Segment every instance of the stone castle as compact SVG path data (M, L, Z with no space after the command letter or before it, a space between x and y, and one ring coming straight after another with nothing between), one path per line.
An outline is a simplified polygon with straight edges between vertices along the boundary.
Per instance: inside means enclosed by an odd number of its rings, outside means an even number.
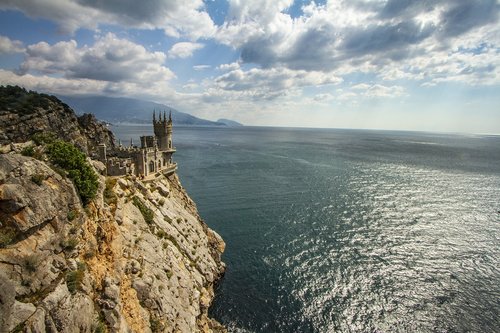
M171 111L168 118L165 111L162 118L161 111L159 114L159 120L156 119L156 114L154 110L153 115L153 120L154 136L140 136L140 147L134 146L132 139L129 146L125 147L120 143L117 148L108 151L105 144L100 144L98 148L99 160L105 164L107 175L112 176L121 176L130 174L142 177L146 177L160 173L168 175L174 172L177 168L177 164L172 161L172 155L176 150L173 145L172 138L172 124Z

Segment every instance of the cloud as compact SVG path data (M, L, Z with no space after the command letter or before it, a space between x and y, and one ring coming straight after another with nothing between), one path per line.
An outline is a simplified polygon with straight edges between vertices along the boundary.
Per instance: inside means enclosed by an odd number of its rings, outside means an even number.
M452 37L461 35L474 28L482 26L491 23L498 22L498 13L500 9L500 4L495 0L461 0L452 3L447 10L442 13L443 33L445 37Z
M128 0L108 0L104 1L96 0L46 0L42 1L30 0L4 0L0 5L0 9L7 9L18 10L31 17L48 19L58 23L63 32L74 32L80 28L95 29L102 24L120 25L124 27L146 29L163 29L167 35L178 37L183 36L194 39L211 36L216 29L209 15L204 9L203 0L171 0L167 1L155 0L142 1Z
M211 68L211 66L209 65L194 65L193 68L195 71L201 71Z
M217 67L218 70L225 71L230 71L235 70L240 68L240 66L238 62L232 62L234 63L226 64L222 64Z
M20 53L24 52L24 47L22 42L17 40L12 40L7 37L3 36L0 36L0 54L5 54Z
M56 74L69 79L85 79L114 82L133 82L146 85L156 81L167 81L175 76L172 71L163 65L167 56L161 52L149 52L142 46L108 33L108 34L96 40L93 46L84 46L79 48L76 41L72 40L67 42L62 41L52 45L42 42L28 46L26 50L26 58L19 69L21 74L29 73Z
M442 0L428 1L406 0L371 1L366 0L350 1L345 0L329 1L322 6L313 2L302 7L303 16L293 18L287 13L292 1L277 1L270 4L258 0L244 1L230 1L230 14L228 20L218 30L215 38L220 42L241 50L241 62L266 69L283 67L295 70L333 72L342 75L359 72L372 73L381 77L389 77L383 73L391 71L394 76L430 81L430 76L418 75L416 67L406 65L416 59L438 57L465 47L474 47L486 42L499 47L499 35L498 16L499 6L496 0L464 0L448 1ZM490 69L495 66L493 57L489 57ZM466 81L471 72L459 77ZM459 59L454 57L449 62Z
M285 68L276 68L264 69L254 68L246 71L239 69L233 70L218 77L214 81L214 87L209 91L219 96L224 96L228 98L237 98L265 99L267 100L295 93L297 89L309 86L319 86L331 84L339 84L343 80L330 73L326 74L321 72L298 70L292 70Z
M167 55L171 58L187 58L192 56L195 51L200 49L204 47L204 44L199 43L185 42L180 42L175 44L174 44L168 52Z

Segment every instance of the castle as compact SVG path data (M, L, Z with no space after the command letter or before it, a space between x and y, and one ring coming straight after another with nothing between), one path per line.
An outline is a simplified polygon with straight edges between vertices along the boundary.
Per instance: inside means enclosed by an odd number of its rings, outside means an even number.
M122 146L121 141L117 148L107 151L106 144L100 144L98 148L98 159L105 164L107 175L112 176L120 176L130 174L143 177L147 177L161 172L166 175L173 173L177 168L177 164L172 161L172 155L176 150L173 145L172 138L172 121L171 111L167 120L166 112L163 112L163 119L160 111L159 115L159 120L156 119L156 114L154 110L153 115L153 120L154 136L140 136L140 147L134 146L132 139L128 147Z

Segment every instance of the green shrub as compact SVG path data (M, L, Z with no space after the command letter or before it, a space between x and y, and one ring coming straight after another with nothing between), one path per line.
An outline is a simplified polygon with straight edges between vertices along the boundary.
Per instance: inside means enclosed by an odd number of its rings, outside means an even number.
M163 331L163 324L158 319L151 317L150 320L150 328L153 333L157 333Z
M35 150L33 145L29 145L31 146L27 146L22 149L21 152L22 155L25 156L33 157L35 154Z
M40 133L35 133L31 138L36 145L50 144L57 140L57 136L55 133L49 132L38 132Z
M31 181L39 186L41 186L43 182L46 178L44 175L40 174L35 174L31 176Z
M73 251L77 246L79 242L77 238L75 237L72 237L65 239L61 242L61 246L62 246L64 250L71 251Z
M12 243L16 237L17 233L15 229L11 227L7 226L0 229L0 248L3 248Z
M140 211L143 216L144 219L147 224L152 224L154 219L154 215L153 211L149 208L136 196L135 195L132 199L133 203Z
M68 289L72 295L73 294L77 292L75 291L81 290L81 286L83 281L85 269L86 269L85 264L81 263L78 263L78 267L77 270L71 271L66 274L66 282Z
M23 263L27 271L32 273L35 272L39 264L39 262L40 260L38 255L34 254L33 254L24 258Z
M94 333L106 333L108 332L107 327L103 321L101 320L99 320L95 325L94 323L93 332Z
M70 222L74 220L77 217L78 213L76 210L70 210L67 214L67 218Z
M70 143L59 140L56 140L47 146L47 153L52 163L53 163L66 171L68 176L73 182L84 204L87 204L91 199L95 198L98 187L98 178L94 171L87 161L84 153Z
M107 180L106 178L105 188L103 194L104 200L106 204L111 205L111 204L116 205L117 201L117 197L113 190L113 189L116 184L117 180L113 178L108 178Z

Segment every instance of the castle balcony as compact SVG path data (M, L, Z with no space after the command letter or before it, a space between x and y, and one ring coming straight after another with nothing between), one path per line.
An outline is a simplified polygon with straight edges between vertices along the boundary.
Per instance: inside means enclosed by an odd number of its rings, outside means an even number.
M168 176L175 172L177 169L177 163L174 162L174 163L168 165L168 166L161 170L161 174L162 173L166 176Z
M176 148L175 147L168 149L162 151L166 152L170 152L169 153L171 152L172 153L176 152Z

